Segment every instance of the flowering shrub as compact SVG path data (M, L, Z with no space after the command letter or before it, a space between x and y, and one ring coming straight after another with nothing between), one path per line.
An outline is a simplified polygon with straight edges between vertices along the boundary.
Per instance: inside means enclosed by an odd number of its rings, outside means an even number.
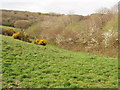
M17 33L12 29L2 29L2 34L4 35L11 36L15 33Z
M45 46L47 44L47 40L43 39L43 40L36 39L34 43L36 44Z
M25 34L21 32L16 32L18 33L15 33L11 36L15 39L17 39L28 42L32 42L29 40L29 35L27 34Z
M11 36L15 39L21 39L21 33L19 32L15 33Z

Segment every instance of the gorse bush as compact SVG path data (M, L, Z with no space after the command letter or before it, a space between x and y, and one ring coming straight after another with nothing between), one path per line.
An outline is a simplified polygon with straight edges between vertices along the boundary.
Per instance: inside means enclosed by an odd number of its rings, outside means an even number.
M22 32L18 32L16 33L15 33L11 36L15 39L17 39L28 42L32 42L28 39L30 39L28 34Z
M4 35L11 36L15 33L17 33L12 29L2 29L0 33Z
M36 39L34 43L38 45L43 45L44 47L47 43L47 40L43 39L43 40Z
M12 35L12 37L16 39L18 38L19 35L20 37L20 32L18 32Z

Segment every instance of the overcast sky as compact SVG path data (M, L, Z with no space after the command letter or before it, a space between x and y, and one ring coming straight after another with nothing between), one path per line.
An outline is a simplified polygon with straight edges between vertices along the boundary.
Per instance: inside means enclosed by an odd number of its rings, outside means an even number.
M0 4L0 9L16 10L28 11L37 12L47 13L52 12L54 12L64 14L74 13L75 14L85 15L90 14L95 12L95 10L97 10L103 7L105 7L109 8L118 3L119 0L0 0L1 4L0 2L1 6Z

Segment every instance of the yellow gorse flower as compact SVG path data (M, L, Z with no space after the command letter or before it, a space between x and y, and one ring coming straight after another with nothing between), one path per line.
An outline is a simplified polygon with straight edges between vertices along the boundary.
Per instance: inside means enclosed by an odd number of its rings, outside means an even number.
M16 33L15 33L11 36L14 38L16 38L22 33L18 32Z
M42 45L46 46L45 45L47 44L47 40L43 39L43 40L36 39L35 42L35 44Z

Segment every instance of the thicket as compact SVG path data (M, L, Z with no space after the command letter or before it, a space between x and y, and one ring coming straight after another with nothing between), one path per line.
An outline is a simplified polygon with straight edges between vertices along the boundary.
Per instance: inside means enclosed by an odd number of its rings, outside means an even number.
M42 21L40 21L30 27L26 30L27 32L33 35L33 37L43 39L47 39L49 42L50 43L54 44L62 48L63 48L75 51L83 51L95 53L99 54L113 57L117 57L118 55L118 17L117 13L111 13L105 12L107 13L96 13L88 16L72 15L65 15L58 17L49 17L45 19Z

